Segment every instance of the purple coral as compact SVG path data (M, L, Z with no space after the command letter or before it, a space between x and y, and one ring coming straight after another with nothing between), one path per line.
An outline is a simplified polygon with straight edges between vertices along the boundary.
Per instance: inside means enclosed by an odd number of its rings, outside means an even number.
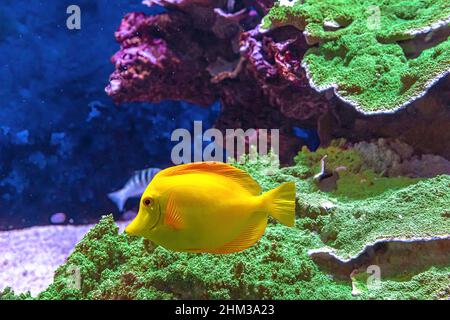
M307 49L303 37L290 28L263 34L258 31L258 23L274 1L248 1L232 3L225 1L161 1L145 1L147 5L158 4L172 9L168 12L155 16L148 16L142 13L130 13L125 16L115 37L122 47L111 59L116 68L105 91L118 103L140 101L156 102L165 99L179 99L206 106L219 99L222 105L222 113L215 126L221 129L234 128L281 128L280 137L281 152L286 161L301 147L301 140L293 135L292 126L300 123L314 126L319 116L328 110L328 101L309 87L298 58Z
M183 100L203 105L208 105L214 101L214 95L211 84L207 81L207 74L204 63L198 58L203 56L202 48L192 45L192 34L179 32L188 27L188 22L185 16L180 13L162 14L154 16L147 16L142 13L130 13L125 16L118 30L115 35L117 40L121 45L121 49L111 58L116 70L110 77L110 82L105 91L118 103L136 101L148 101L157 102L167 99Z

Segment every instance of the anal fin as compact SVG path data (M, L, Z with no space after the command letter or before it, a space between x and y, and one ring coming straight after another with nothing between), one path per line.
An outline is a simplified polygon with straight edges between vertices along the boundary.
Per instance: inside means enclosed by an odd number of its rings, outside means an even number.
M264 232L267 225L267 216L262 217L256 213L256 219L252 222L244 229L242 233L238 235L235 239L227 243L221 247L214 249L208 250L206 251L210 253L225 254L232 253L242 251L250 247L260 239Z

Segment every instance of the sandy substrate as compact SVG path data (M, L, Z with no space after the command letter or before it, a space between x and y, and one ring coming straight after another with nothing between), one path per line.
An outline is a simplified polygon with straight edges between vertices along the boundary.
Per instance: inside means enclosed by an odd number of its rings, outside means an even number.
M63 264L68 256L72 251L74 247L93 225L86 225L84 226L46 226L29 228L29 229L0 232L0 290L7 286L12 287L16 293L20 293L30 291L33 296L46 289L48 285L52 283L54 272L59 265ZM118 225L122 231L127 222L119 222Z

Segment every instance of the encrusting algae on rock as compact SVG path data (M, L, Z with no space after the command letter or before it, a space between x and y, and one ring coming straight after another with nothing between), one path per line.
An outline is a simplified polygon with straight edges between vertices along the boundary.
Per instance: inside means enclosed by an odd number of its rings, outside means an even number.
M449 36L450 8L447 0L406 1L400 0L377 3L371 1L308 0L296 1L291 5L275 4L263 21L264 28L278 28L289 25L298 28L303 34L311 47L304 55L302 65L306 70L311 86L319 91L332 89L339 98L352 105L360 111L369 114L374 113L393 112L408 105L413 101L423 96L432 85L449 73L450 67L450 40Z
M343 261L361 254L364 249L376 259L395 247L384 246L382 251L369 245L378 241L390 242L396 239L407 239L404 247L439 236L446 245L450 239L450 221L445 213L449 211L450 195L450 175L442 175L427 179L407 179L393 189L388 176L374 191L369 188L366 194L344 194L337 183L337 191L321 192L314 178L324 154L328 156L329 168L346 167L347 182L355 183L368 168L357 151L344 145L342 141L315 152L303 152L297 158L294 167L275 168L268 175L266 158L234 165L248 172L266 191L286 181L295 182L297 191L296 225L291 229L269 220L265 233L259 242L245 251L224 255L181 253L169 251L145 239L119 233L112 216L106 216L93 228L75 248L65 264L56 271L54 281L48 289L38 295L37 299L446 299L450 298L450 261L438 259L438 251L428 253L418 269L407 263L406 267L396 274L395 263L405 264L404 259L424 259L421 255L414 256L414 250L392 251L389 274L381 274L381 286L373 288L367 284L366 261L359 258L355 260L359 265L353 266L357 273L344 269L333 269L321 264L311 252L330 252ZM73 270L79 273L79 287L73 285ZM7 291L2 298L21 298ZM360 291L352 296L352 283ZM377 179L380 174L374 173L365 177ZM409 255L395 256L407 251ZM349 268L346 264L335 268Z
M150 241L119 234L111 216L107 216L97 225L76 248L74 253L69 258L67 263L57 270L54 283L44 292L39 295L40 299L182 299L232 299L307 298L318 285L332 286L333 290L316 293L317 298L348 297L345 283L334 285L332 279L323 274L316 274L318 269L308 257L305 248L314 245L315 241L298 230L277 226L269 226L266 234L259 242L249 249L240 253L226 255L175 253L160 247L155 247ZM66 283L71 279L67 273L69 266L80 265L81 278L89 281L82 281L81 290L68 289ZM109 247L111 240L116 245ZM308 285L313 277L315 281Z

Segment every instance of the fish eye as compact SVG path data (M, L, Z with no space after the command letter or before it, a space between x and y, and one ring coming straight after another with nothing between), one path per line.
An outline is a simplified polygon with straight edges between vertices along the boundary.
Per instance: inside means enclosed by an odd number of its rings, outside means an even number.
M151 198L148 197L144 199L143 200L142 202L145 207L150 207L148 206L152 205L153 201Z

